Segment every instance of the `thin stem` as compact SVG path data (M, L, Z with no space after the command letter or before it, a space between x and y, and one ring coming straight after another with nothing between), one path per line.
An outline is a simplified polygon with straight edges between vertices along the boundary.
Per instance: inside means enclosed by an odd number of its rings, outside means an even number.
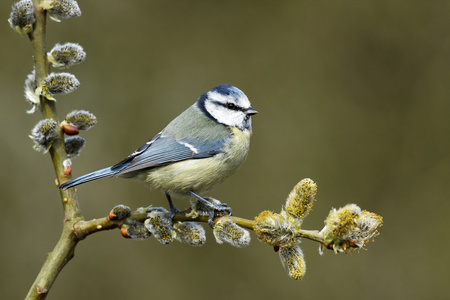
M328 248L328 244L325 240L325 237L317 230L306 230L300 229L298 233L298 237L304 238L318 242L322 244Z

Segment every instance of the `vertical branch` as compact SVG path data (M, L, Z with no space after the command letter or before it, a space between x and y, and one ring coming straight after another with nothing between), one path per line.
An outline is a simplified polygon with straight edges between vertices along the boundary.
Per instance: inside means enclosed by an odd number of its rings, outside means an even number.
M36 81L37 87L41 85L44 79L48 74L48 68L46 52L46 19L47 15L46 11L40 8L40 0L33 0L33 5L35 10L36 22L34 30L30 33L28 35L32 45L34 62L36 74ZM56 115L56 112L53 113Z
M36 77L36 86L41 86L44 80L44 78L48 76L48 66L46 46L46 28L47 12L40 7L40 0L33 0L33 4L35 9L36 19L36 23L34 31L28 34L30 40L32 45L33 54ZM63 162L67 157L64 147L64 137L61 131L59 138L53 142L52 146L49 151L54 167L58 183L62 183L62 182L70 179L70 175L64 175ZM73 191L61 191L61 198L63 201L63 205L66 219L81 217L81 212L76 193ZM40 108L42 113L45 118L52 119L58 122L56 107L56 102L52 100L48 100L45 96L40 96ZM63 200L67 198L67 202Z
M73 224L83 219L76 193L73 188L65 191L60 191L65 217L63 229L60 239L52 252L48 254L44 263L35 281L27 294L26 299L45 299L49 290L62 269L73 256L75 247L80 239L73 233ZM47 12L40 7L40 0L33 0L36 17L36 22L34 31L28 34L32 46L35 70L36 74L36 86L41 86L44 80L48 75L48 68L46 45L46 24ZM49 151L55 171L58 183L69 180L70 176L64 175L63 162L67 157L64 144L64 134L60 132L58 139L53 142ZM56 102L48 99L44 96L40 96L40 106L41 112L45 118L52 119L58 122L56 107Z

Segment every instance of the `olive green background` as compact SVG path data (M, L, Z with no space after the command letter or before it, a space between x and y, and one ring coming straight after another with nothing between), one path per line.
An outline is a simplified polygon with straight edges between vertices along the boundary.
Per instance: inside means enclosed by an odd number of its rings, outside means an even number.
M321 229L329 210L352 202L385 217L380 236L364 250L348 255L327 251L320 257L315 242L304 240L301 245L308 265L303 281L294 281L286 275L275 252L252 236L252 245L243 249L217 244L207 227L207 244L197 249L177 242L163 246L154 239L138 242L122 238L117 230L95 234L78 244L75 258L62 270L47 299L289 299L443 299L449 297L449 189L450 1L139 1L79 1L83 16L58 23L48 22L48 48L57 42L78 42L85 48L88 57L84 63L69 69L81 82L80 89L69 95L57 97L60 119L73 109L87 109L98 117L99 125L81 135L88 141L80 156L74 160L73 172L75 176L116 163L149 139L205 92L218 84L227 83L243 89L259 113L253 118L254 132L249 157L241 169L210 195L231 205L236 216L251 218L266 209L279 211L292 187L302 178L309 177L318 183L317 203L303 225L308 229ZM27 37L18 35L6 24L12 1L1 1L0 133L1 147L0 289L2 299L20 299L24 297L43 263L46 253L50 252L60 236L63 214L49 157L32 149L29 131L41 118L41 114L26 115L27 106L23 96L23 82L32 68L31 49ZM148 205L167 206L164 195L136 182L116 179L107 179L79 187L79 199L86 219L105 217L114 205L124 204L134 208ZM175 202L181 208L188 202L180 199Z

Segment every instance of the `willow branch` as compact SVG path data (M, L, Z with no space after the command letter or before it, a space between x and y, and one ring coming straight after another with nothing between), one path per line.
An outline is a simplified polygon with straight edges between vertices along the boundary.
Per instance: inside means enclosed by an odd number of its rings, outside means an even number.
M25 299L44 299L59 273L69 260L73 257L74 251L79 239L72 230L73 224L82 220L81 212L76 193L73 188L68 190L60 192L65 218L62 234L56 246L47 256L45 262L28 293ZM48 74L48 67L46 45L46 11L40 8L40 0L33 0L33 4L35 9L36 19L35 30L28 35L32 46L36 76L36 86L41 86L45 78ZM64 175L63 162L66 158L63 133L61 131L59 137L53 143L49 151L56 175L58 183L71 179ZM40 96L40 109L42 114L45 118L52 119L58 122L55 101L48 100L45 96Z
M136 213L136 212L127 218L120 220L112 220L108 217L86 221L82 220L74 224L73 229L74 233L79 239L83 239L89 235L102 231L105 231L119 228L123 225L127 223L127 220L133 220L143 222L148 218L148 213ZM308 230L300 229L297 234L297 237L311 240L320 243L326 248L332 250L334 245L328 243L325 239L324 235L317 230ZM208 216L201 216L193 217L187 215L190 210L176 213L173 219L173 222L180 222L193 221L197 222L208 223ZM235 216L231 216L229 219L241 227L254 231L254 227L255 221ZM351 247L357 247L357 245L351 245ZM165 217L169 217L168 213Z

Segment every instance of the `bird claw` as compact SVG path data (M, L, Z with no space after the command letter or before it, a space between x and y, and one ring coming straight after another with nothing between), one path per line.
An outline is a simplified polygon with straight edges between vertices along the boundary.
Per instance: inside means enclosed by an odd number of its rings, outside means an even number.
M219 217L224 216L224 211L228 215L232 215L232 211L231 207L228 207L226 203L214 203L213 198L204 198L191 191L190 194L195 198L204 206L207 211L208 209L208 223L211 228L214 228L214 219L216 216Z
M173 210L171 206L171 209L168 219L171 225L173 223L173 219L174 217L177 212L180 212L179 208L178 210L175 206L172 207L174 208Z

